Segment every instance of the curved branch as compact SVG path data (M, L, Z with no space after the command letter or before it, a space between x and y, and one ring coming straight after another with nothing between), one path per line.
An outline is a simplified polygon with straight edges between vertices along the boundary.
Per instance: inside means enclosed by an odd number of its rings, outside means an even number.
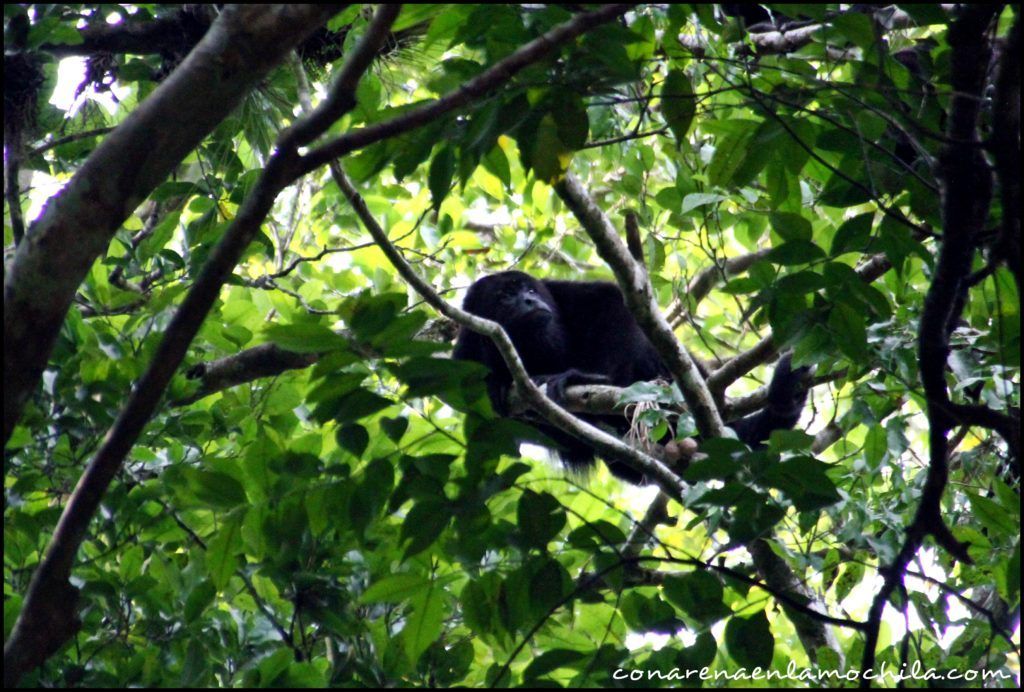
M212 131L291 49L335 12L335 5L228 5L185 61L96 148L65 188L47 203L40 218L32 225L4 272L4 440L9 439L26 399L38 384L74 295L98 256L106 250L115 232L129 215L207 134Z
M1021 19L1018 13L999 61L999 71L996 83L995 102L992 108L993 127L991 149L995 162L1002 203L1002 229L997 248L1000 259L1006 262L1017 283L1018 299L1020 295L1020 203L1020 162L1021 158L1020 137L1020 58Z
M963 308L964 281L969 277L979 235L984 229L991 197L991 171L979 151L977 127L990 51L986 34L991 23L1001 10L1002 5L966 6L960 18L949 28L948 41L951 48L951 79L953 90L948 119L948 144L941 157L940 174L945 192L942 202L943 233L937 261L925 300L920 323L918 345L918 364L924 389L929 427L929 463L919 505L897 556L883 571L885 578L870 607L861 670L873 669L882 617L890 596L902 586L907 567L927 537L931 536L954 557L964 562L970 562L967 546L956 539L943 521L941 505L949 474L949 446L947 436L957 422L951 414L945 373L949 350L949 326Z
M106 53L143 55L158 54L181 54L190 50L201 40L210 27L214 13L213 6L189 5L170 14L142 21L130 18L116 24L110 24L102 18L79 29L80 42L73 44L48 43L41 45L40 49L59 57L91 55L97 53Z
M817 22L789 28L785 26L778 30L755 32L751 31L743 38L750 41L756 54L763 55L793 52L809 44L819 32L827 32L830 27L828 23ZM913 26L913 19L905 12L889 5L870 14L886 31ZM699 36L683 34L678 37L679 45L701 56L706 50L706 43ZM863 12L858 9L831 13L830 18L853 12ZM868 8L875 7L868 4Z
M720 414L697 366L687 351L678 341L656 302L648 276L643 266L634 260L609 220L598 207L577 178L570 173L555 185L556 191L594 242L598 253L611 267L623 292L627 305L675 379L694 417L700 433L707 438L723 436L724 427Z
M772 334L769 333L751 348L727 361L710 375L707 382L709 389L716 395L721 396L729 385L761 364L767 362L777 355L778 351L774 344Z
M521 70L546 57L555 49L591 29L615 18L634 6L626 4L603 5L595 11L580 14L528 43L444 97L390 120L342 135L313 149L302 158L302 172L307 173L358 149L430 123L503 85Z
M672 327L676 328L683 324L688 313L692 313L695 308L710 292L715 286L733 276L744 272L759 260L767 256L771 252L769 248L727 259L721 263L716 262L713 266L702 269L687 286L685 297L676 299L669 305L665 316Z
M460 325L492 339L510 372L515 385L526 403L554 426L584 440L606 458L622 461L655 481L666 493L676 498L681 497L683 485L677 476L662 462L624 443L620 440L577 418L545 396L527 372L511 340L501 325L454 307L442 299L430 284L418 275L390 241L385 231L376 221L363 200L336 161L330 165L333 178L347 198L366 229L401 276L424 300L442 314Z
M226 280L265 220L278 193L295 179L290 177L297 155L295 150L282 147L283 135L273 155L231 224L211 253L190 291L171 321L147 369L131 392L126 403L84 472L62 513L43 558L32 577L21 611L4 649L4 686L14 686L25 672L39 665L60 648L77 629L78 621L73 607L76 590L69 581L75 557L85 537L88 526L115 475L159 403L170 381ZM363 35L362 42L382 42L398 11L398 6L382 6ZM305 12L289 16L307 21L330 9L306 7ZM264 22L283 13L278 9L263 16ZM353 69L347 61L340 71Z
M286 350L272 343L266 343L217 360L198 364L188 370L187 374L190 379L200 380L200 387L195 393L173 402L171 406L183 406L199 400L219 391L259 379L278 375L289 370L306 368L317 362L322 354L316 353L300 353Z

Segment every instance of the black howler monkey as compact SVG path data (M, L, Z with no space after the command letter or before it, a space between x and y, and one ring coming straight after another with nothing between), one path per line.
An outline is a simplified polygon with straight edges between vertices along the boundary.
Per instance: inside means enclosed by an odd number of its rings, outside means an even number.
M568 385L602 383L621 387L658 378L671 378L668 370L630 312L617 285L606 282L538 280L522 272L508 271L481 278L470 287L463 304L464 310L502 324L534 381L547 385L549 394L557 400ZM792 428L796 424L808 393L802 379L807 368L791 369L788 358L780 359L769 388L767 406L759 412L729 423L742 441L754 447L764 442L772 430ZM462 328L456 343L452 358L479 362L491 368L486 382L491 400L498 413L506 413L505 402L513 379L491 339ZM558 444L560 457L570 469L586 470L594 464L594 451L589 445L551 426L539 425L539 429ZM608 465L613 474L633 484L643 483L643 476L624 464L612 462ZM581 415L585 421L606 423L623 435L628 428L626 417Z

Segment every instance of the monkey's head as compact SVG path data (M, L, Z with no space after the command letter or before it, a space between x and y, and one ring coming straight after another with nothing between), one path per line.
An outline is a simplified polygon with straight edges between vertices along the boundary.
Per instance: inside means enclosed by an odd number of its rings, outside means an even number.
M543 283L524 273L516 271L508 271L485 277L474 284L467 293L464 303L464 309L469 312L498 322L507 328L521 328L529 326L542 326L559 318L555 301Z

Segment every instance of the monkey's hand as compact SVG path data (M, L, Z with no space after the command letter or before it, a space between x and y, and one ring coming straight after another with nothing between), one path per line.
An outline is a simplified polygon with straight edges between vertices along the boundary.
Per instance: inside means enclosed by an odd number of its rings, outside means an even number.
M561 373L534 377L533 379L536 384L545 386L547 396L560 405L565 399L565 391L568 386L599 384L608 385L611 381L607 376L591 373L587 373L574 369L570 369Z

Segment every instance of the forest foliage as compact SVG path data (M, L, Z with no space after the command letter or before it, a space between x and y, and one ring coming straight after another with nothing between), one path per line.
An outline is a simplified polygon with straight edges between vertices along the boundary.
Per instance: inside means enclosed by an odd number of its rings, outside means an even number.
M620 686L681 684L629 672L853 671L918 665L975 687L985 670L1013 688L1020 666L1019 6L774 4L758 18L716 5L557 6L539 5L266 6L5 4L5 442L4 567L5 682L49 686ZM780 350L815 368L811 399L797 430L775 432L765 449L751 451L733 438L709 439L673 484L634 490L607 474L570 475L524 438L536 435L521 421L494 417L479 367L447 358L461 317L452 310L474 279L513 267L542 278L619 280L628 293L646 284L685 351L712 373L698 382L642 383L613 395L634 412L641 439L708 434L704 417L678 412L702 392L727 416L756 409ZM70 107L53 104L59 64L77 59L85 70ZM641 260L614 251L630 217L637 219ZM704 686L750 685L748 679L711 678Z

